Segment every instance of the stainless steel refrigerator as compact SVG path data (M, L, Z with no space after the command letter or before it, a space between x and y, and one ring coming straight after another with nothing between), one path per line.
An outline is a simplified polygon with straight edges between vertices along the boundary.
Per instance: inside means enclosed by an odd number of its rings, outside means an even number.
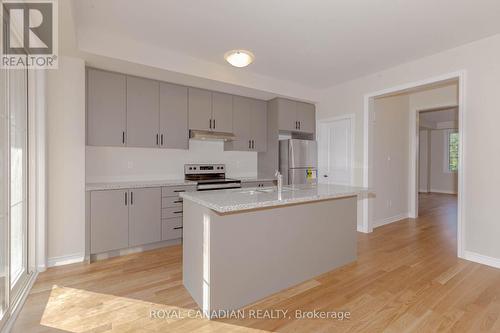
M317 142L310 140L288 139L288 140L279 140L279 169L283 177L283 183L288 185L299 184L317 184Z

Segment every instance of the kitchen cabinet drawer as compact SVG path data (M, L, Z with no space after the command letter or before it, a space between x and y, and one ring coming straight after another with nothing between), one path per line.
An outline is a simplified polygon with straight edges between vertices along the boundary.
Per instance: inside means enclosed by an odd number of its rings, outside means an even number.
M162 219L166 219L173 218L182 217L183 213L183 211L182 207L171 207L169 208L162 208Z
M168 197L172 196L177 197L179 193L183 192L192 191L193 191L197 188L194 186L187 186L181 185L183 186L174 186L162 187L162 197Z
M182 204L183 202L182 198L174 196L170 197L163 197L162 200L162 208L178 207L182 208Z
M183 223L182 222L182 218L172 218L170 219L163 219L162 222L162 240L168 240L177 239L182 237L182 227Z

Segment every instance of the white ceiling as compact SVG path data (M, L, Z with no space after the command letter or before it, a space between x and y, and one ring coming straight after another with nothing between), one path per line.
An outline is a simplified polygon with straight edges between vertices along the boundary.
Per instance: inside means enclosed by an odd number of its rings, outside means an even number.
M227 67L222 55L228 50L240 48L251 50L256 56L255 62L247 68L230 70L247 71L316 88L323 88L482 38L500 32L500 0L331 0L218 0L214 1L200 0L75 0L75 15L78 31L92 31L94 38L99 38L99 33L148 44L173 52Z

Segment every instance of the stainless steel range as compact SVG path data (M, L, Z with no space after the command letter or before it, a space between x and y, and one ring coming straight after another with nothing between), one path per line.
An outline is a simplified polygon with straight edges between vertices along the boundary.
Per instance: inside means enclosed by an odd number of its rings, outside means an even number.
M226 178L225 173L225 164L185 164L184 169L185 179L188 180L197 182L197 191L241 188L241 180Z

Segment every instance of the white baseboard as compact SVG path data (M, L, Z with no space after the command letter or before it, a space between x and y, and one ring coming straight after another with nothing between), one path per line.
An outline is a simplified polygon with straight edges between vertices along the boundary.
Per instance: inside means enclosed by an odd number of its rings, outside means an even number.
M410 214L409 215L409 212L405 213L382 219L377 221L374 221L373 226L373 228L379 227L385 225L392 223L408 218Z
M48 267L52 267L59 266L76 263L83 262L84 260L84 254L75 254L71 255L63 256L48 258Z
M365 226L359 225L357 225L357 231L360 232L365 233L369 233L372 231L365 230L367 229L363 227Z
M463 259L464 259L478 263L496 268L500 268L500 259L498 258L491 257L469 251L464 251Z
M434 193L447 194L457 194L457 192L455 191L451 191L436 189L430 189L430 193Z

